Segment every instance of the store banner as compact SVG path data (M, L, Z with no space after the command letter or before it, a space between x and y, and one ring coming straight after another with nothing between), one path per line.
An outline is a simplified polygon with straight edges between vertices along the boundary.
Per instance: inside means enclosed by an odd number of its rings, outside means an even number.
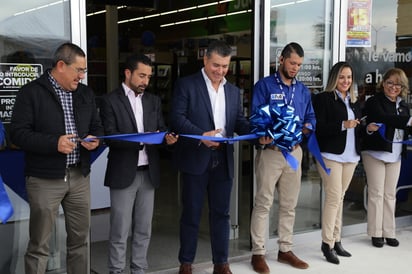
M39 64L1 63L0 64L0 120L6 124L10 123L11 118L12 114L12 110L14 106L15 98L19 89L24 85L40 77L43 72L43 66Z
M371 30L372 4L372 0L348 0L347 32L346 47L371 47Z

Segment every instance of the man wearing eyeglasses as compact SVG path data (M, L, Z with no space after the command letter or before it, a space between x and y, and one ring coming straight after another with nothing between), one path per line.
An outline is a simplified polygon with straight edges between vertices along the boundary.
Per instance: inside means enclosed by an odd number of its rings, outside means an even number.
M79 82L85 77L87 61L82 49L71 43L63 43L55 52L52 62L52 68L48 70L39 78L23 86L18 93L12 114L10 133L12 142L25 151L25 166L26 188L30 211L29 233L30 237L25 257L25 274L46 273L49 251L49 240L58 215L59 205L63 207L67 237L67 274L88 274L88 240L90 224L90 152L98 147L100 141L92 138L103 135L103 129L95 103L94 94L92 90ZM83 141L85 136L91 141Z

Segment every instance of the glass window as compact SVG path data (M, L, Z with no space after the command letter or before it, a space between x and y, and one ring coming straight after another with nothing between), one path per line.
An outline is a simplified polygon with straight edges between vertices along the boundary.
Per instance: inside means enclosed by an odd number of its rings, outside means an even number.
M311 91L315 93L322 90L325 82L324 76L329 67L330 58L331 12L331 8L327 1L323 0L291 1L287 0L271 0L270 25L270 67L271 73L275 72L278 66L278 59L281 51L285 45L291 42L297 42L302 46L305 52L304 62L297 77L301 81L306 84ZM321 183L314 160L305 147L302 163L302 182L299 200L296 209L295 227L293 231L297 232L308 231L320 228L321 198ZM270 221L269 236L274 238L277 234L278 220L278 202L276 196L270 214Z
M396 1L398 0L372 0L370 5L367 19L368 23L365 32L365 42L360 46L352 46L351 42L351 37L347 37L346 60L356 68L355 73L355 79L358 85L359 100L363 101L375 92L376 84L381 80L382 76L386 70L392 67L398 67L404 69L410 80L412 75L412 70L410 64L412 60L412 30L410 26L410 15L412 11L412 0ZM352 14L352 17L355 22L358 16ZM350 21L351 16L349 12L348 16Z
M397 67L403 69L409 79L409 83L411 87L412 73L412 32L410 16L412 11L412 0L379 0L359 1L351 0L348 7L348 24L346 36L346 59L355 68L354 75L358 90L358 99L363 103L376 92L377 85L382 79L383 74L391 67ZM408 149L408 157L402 159L400 178L398 184L396 216L411 215L410 207L411 203L410 194L411 185L410 180L412 175L410 167L411 151ZM346 198L350 194L363 201L365 187L367 178L360 178L364 176L363 168L359 167L355 173L351 186L352 191L346 194ZM364 222L365 218L349 218L343 217L344 225L352 224L354 220L358 223ZM410 94L407 100L411 106L412 99ZM344 212L345 216L351 216L349 211ZM363 207L367 207L365 202Z
M51 64L51 58L56 47L63 42L71 40L70 17L70 0L13 0L2 4L0 11L0 119L4 123L7 135L15 97L21 86L39 77ZM25 189L23 153L14 147L6 140L7 144L0 152L0 173L3 179L5 187L14 209L14 213L7 223L0 226L0 240L2 247L0 251L0 273L24 273L24 255L27 246L29 231L28 227L29 211ZM64 219L59 216L50 244L50 257L47 269L52 272L65 272L65 238Z

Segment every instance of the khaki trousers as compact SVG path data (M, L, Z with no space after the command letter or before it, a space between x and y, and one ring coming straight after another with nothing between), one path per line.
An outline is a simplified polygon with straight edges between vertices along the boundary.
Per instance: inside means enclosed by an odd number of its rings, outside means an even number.
M273 202L275 188L278 192L279 202L278 222L279 250L283 252L291 251L292 247L293 230L295 218L295 208L297 204L301 182L301 170L302 150L299 145L291 154L299 163L298 171L294 171L289 165L280 151L275 151L270 149L258 150L255 160L256 188L255 204L252 212L251 223L252 253L256 255L263 255L266 253L265 246L266 233L268 225L268 217Z
M364 168L366 173L368 190L367 217L367 232L369 236L376 237L395 238L395 218L396 196L396 189L401 167L401 161L389 163L376 159L366 153L362 153Z
M317 168L322 180L324 190L325 194L325 198L323 207L321 224L322 228L322 241L328 244L330 248L333 248L335 243L341 241L342 214L344 197L345 193L348 188L353 176L357 163L341 163L323 158L324 161L327 168L330 168L330 175L327 174L317 161Z
M58 213L60 203L64 210L66 233L67 231L67 256L66 261L68 274L88 274L88 246L90 222L90 191L89 176L84 177L79 168L73 168L66 171L67 180L61 179L48 179L33 177L26 177L26 187L30 208L30 212L29 231L30 237L25 257L25 274L44 274L46 270L49 253L49 243L53 227L54 227Z

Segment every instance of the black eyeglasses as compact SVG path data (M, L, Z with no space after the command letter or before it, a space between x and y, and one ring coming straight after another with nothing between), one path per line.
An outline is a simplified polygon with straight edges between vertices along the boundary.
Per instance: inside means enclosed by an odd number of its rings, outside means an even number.
M387 81L386 82L387 87L391 88L394 87L397 89L402 89L404 86L401 84L396 84L393 82L389 80Z
M74 67L70 64L65 63L68 67L72 68L77 74L86 74L87 72L87 68L80 68Z

